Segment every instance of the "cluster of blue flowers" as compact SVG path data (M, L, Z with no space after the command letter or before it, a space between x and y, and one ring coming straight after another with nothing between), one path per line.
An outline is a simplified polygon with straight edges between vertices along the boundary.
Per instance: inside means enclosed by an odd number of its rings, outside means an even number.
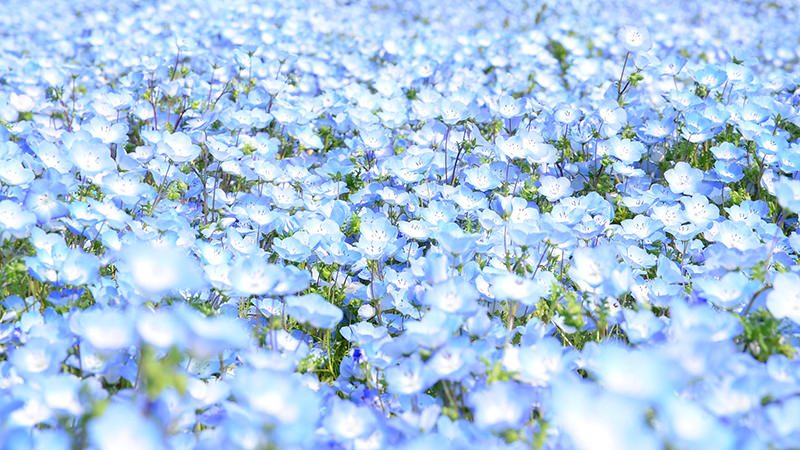
M31 1L0 6L0 299L0 447L5 449L526 448L546 449L785 448L800 443L800 314L800 37L796 22L800 7L794 0L693 2L617 1L243 1Z

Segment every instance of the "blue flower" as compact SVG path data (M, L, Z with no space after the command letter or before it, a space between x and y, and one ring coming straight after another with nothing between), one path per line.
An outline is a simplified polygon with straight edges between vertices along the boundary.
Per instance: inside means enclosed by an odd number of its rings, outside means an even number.
M378 422L374 412L370 409L363 406L357 406L350 402L337 399L330 408L324 419L325 430L337 439L343 442L352 442L352 440L363 437L373 433Z
M644 27L632 25L626 25L620 29L617 36L625 48L630 52L643 52L649 50L652 46L652 42L648 30Z
M691 195L698 192L698 189L703 179L703 172L691 166L686 162L680 161L673 168L668 170L664 173L664 177L669 184L669 188L673 193Z
M22 207L18 203L7 199L0 201L0 230L3 234L7 233L18 238L23 238L29 234L30 230L35 224L37 220L36 216Z
M425 304L433 307L447 313L464 314L468 315L472 313L477 309L479 294L473 285L462 277L453 277L436 284L426 291L423 300Z
M74 165L79 169L81 173L87 176L91 176L106 172L109 172L116 169L116 162L110 157L110 149L105 145L98 141L77 140L73 143L69 150L70 157Z
M473 408L476 427L496 431L508 429L517 429L526 420L532 406L533 397L531 391L526 387L510 381L499 381L473 391L468 397L468 404Z
M396 364L385 369L385 378L392 393L409 395L419 393L430 387L433 382L430 370L421 360L417 353L411 356L403 359Z
M286 298L286 312L299 322L304 323L308 323L315 328L332 329L342 320L343 316L341 309L325 300L320 294L308 294L300 296L290 296Z
M59 342L51 342L43 338L32 338L27 341L24 346L18 347L9 355L9 360L13 367L22 374L27 375L35 375L56 374L60 369L60 365L66 358L67 345Z
M162 434L155 422L145 417L131 404L119 402L113 402L108 405L100 416L92 420L88 425L89 437L91 444L100 450L121 449L142 449L153 450L165 448Z
M797 289L800 284L800 276L794 273L777 273L775 277L772 290L768 293L766 306L773 315L778 318L787 318L795 323L800 324L800 290Z

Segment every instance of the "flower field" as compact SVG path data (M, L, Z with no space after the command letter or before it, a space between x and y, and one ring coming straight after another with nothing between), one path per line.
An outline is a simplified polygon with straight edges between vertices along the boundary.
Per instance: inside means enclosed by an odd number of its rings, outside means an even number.
M796 448L800 443L800 48L800 4L793 0L637 1L318 0L280 1L13 1L0 4L0 410L0 449L608 449L737 449Z

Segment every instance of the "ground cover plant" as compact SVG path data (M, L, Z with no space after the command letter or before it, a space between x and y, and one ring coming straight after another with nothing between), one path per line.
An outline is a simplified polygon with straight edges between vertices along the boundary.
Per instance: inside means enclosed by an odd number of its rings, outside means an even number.
M798 216L800 209L800 11L794 0L686 2L620 1L183 1L29 1L0 5L0 415L0 447L7 449L323 448L748 449L796 447L800 441L800 282Z

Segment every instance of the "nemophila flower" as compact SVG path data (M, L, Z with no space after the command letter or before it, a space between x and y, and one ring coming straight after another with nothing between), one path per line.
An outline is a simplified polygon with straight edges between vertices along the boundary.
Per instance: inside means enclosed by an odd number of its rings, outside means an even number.
M380 127L371 127L366 129L360 130L359 136L360 136L362 142L368 149L375 150L388 146L391 140L386 130Z
M606 136L611 136L617 133L627 122L627 114L625 110L619 107L617 103L613 101L607 101L598 109L597 113L601 120L602 127L601 125L600 131Z
M67 357L67 352L68 343L58 342L51 342L44 338L30 338L23 346L15 348L9 355L9 362L19 373L27 376L34 375L54 374L58 372L61 364Z
M473 408L476 426L482 429L501 431L507 429L516 429L523 423L532 406L533 395L529 388L511 381L497 381L485 387L480 388L470 393L467 399L468 404Z
M701 227L694 223L689 222L678 225L672 225L664 227L664 231L672 235L676 239L684 242L689 241L707 229L707 226Z
M447 313L465 314L468 315L474 312L477 308L477 302L479 295L473 284L461 277L453 277L436 284L426 291L423 298L423 303Z
M656 257L637 245L630 245L623 254L623 257L631 264L633 268L644 268L646 269L655 266L656 262Z
M720 223L715 230L714 239L729 248L743 251L753 249L759 247L761 243L751 226L744 222L740 222L728 220Z
M621 292L627 290L629 281L625 275L625 269L618 264L615 250L610 246L600 246L592 248L584 247L576 249L573 254L573 264L568 270L571 279L583 290L589 292L604 292L612 296L614 292Z
M75 140L69 149L69 154L72 162L77 169L84 175L91 176L106 172L111 171L116 169L116 163L111 157L111 151L109 147L101 142L96 140Z
M791 353L794 320L771 305L796 269L797 159L792 133L800 98L789 73L794 49L775 40L792 23L780 8L753 21L753 9L723 1L725 18L754 23L747 35L719 32L723 20L706 20L706 27L681 27L683 10L663 8L659 17L632 22L597 3L581 9L583 20L569 20L578 10L565 4L559 11L566 26L554 31L547 11L531 35L523 18L490 9L477 16L461 6L429 9L423 22L409 10L364 14L363 4L346 5L348 21L338 25L320 4L258 6L218 3L207 15L163 1L151 9L86 10L80 21L57 5L30 14L25 7L8 9L5 22L30 24L6 45L5 95L0 92L0 196L4 286L8 293L0 323L0 343L9 355L1 366L0 448L63 448L77 435L92 449L128 445L179 448L336 447L371 448L520 447L529 441L546 448L791 447L796 440L793 361L769 353ZM211 46L184 29L170 52L138 38L136 58L116 46L129 29L154 18L158 29L175 30L187 19L215 41ZM565 313L545 324L532 317L530 308L549 295L576 297L584 320L568 325ZM306 327L340 329L321 341L300 330L252 333L285 314ZM749 165L761 165L759 202L742 201L743 189L754 195ZM72 155L83 146L101 157L76 169ZM605 324L609 333L586 333L578 351L571 332ZM123 405L124 419L103 421L103 406ZM347 309L308 292L312 288L343 296ZM451 420L461 390L470 413ZM92 54L75 52L69 36L92 45ZM753 267L768 263L764 281L750 280ZM765 308L778 318L779 327L761 326ZM330 363L341 371L330 385L322 368ZM155 387L150 361L167 370ZM510 322L505 300L521 304ZM140 366L142 345L156 351ZM748 319L734 314L752 300ZM612 343L619 331L632 348ZM617 306L629 292L637 305ZM699 170L674 167L683 158ZM83 284L87 292L62 287ZM89 294L97 305L83 308Z
M644 350L630 349L612 344L599 346L594 349L588 362L586 368L596 376L600 384L610 391L636 398L647 399L654 399L669 394L675 389L679 374L671 363L657 353Z
M695 194L690 197L682 197L680 200L684 207L685 211L685 215L688 220L698 226L702 227L717 219L719 216L719 210L717 206L710 204L707 197L697 194Z
M698 277L693 279L693 284L698 287L708 301L717 306L728 309L735 308L744 304L758 290L759 286L758 282L751 280L741 272L737 271L727 273L718 279L707 277Z
M790 173L800 172L800 148L800 144L793 144L783 151L776 155L778 165L783 172Z
M580 110L574 106L566 103L562 103L555 107L553 113L553 117L558 124L567 125L571 125L580 120L581 116Z
M762 218L767 217L769 210L767 204L760 200L755 201L749 200L744 200L737 205L732 205L724 209L728 214L728 219L729 219L735 222L743 222L753 227L762 222Z
M286 298L285 302L286 308L286 312L296 320L302 323L308 323L316 328L329 329L333 329L342 320L343 316L341 309L325 300L320 294L307 294L300 296L291 296Z
M439 245L445 250L456 255L462 255L468 253L474 248L479 236L466 232L457 224L451 222L440 226L434 235Z
M459 316L452 314L440 309L432 309L423 314L420 320L406 320L404 324L406 328L406 334L411 341L422 347L432 349L442 346L452 338L452 333L463 323L463 319ZM417 316L422 315L417 312Z
M555 222L569 226L577 224L584 216L585 212L580 209L562 202L560 202L552 208L548 216Z
M192 161L198 157L200 153L200 147L194 144L189 136L182 132L170 133L165 133L161 136L161 140L157 145L158 151L168 157L176 163L180 164Z
M703 179L703 172L691 166L686 162L680 161L675 166L664 173L664 177L669 184L669 188L673 193L680 194L691 195L697 192L700 185Z
M701 143L710 139L714 134L715 124L710 120L698 112L693 111L684 114L684 125L681 131L682 136L690 142L693 143Z
M721 182L728 183L734 183L744 178L744 172L740 164L734 162L724 161L716 161L714 165L714 171Z
M30 436L32 440L31 445L27 446L28 442L19 447L15 447L13 444L8 446L8 448L30 448L38 450L48 449L57 450L68 450L71 445L70 435L66 431L55 429L46 429L33 432Z
M271 199L274 206L286 210L302 206L302 201L297 192L293 187L282 185L270 185L268 192L266 193Z
M740 147L735 147L732 143L728 142L723 142L722 144L714 146L710 148L711 152L717 160L728 161L735 161L739 160L744 157L746 153L744 149Z
M73 168L73 164L68 152L61 148L56 147L54 144L46 141L41 141L32 147L33 151L41 162L46 168L54 170L60 173L67 173Z
M140 181L140 176L134 173L129 172L125 173L111 173L104 176L98 182L99 186L116 200L126 207L130 207L154 195L154 189L150 186Z
M299 262L305 261L311 254L318 242L319 236L313 237L307 233L300 231L289 237L282 239L277 238L273 240L272 247L282 258L290 261Z
M441 99L438 103L438 109L442 122L450 126L454 125L462 120L467 118L467 105L458 100L452 100Z
M622 311L624 320L620 325L630 342L636 344L642 343L652 339L655 335L665 328L666 324L653 314L650 310L642 308L638 312L627 308Z
M663 225L658 221L644 215L639 214L632 219L626 219L621 222L623 232L630 237L640 240L650 240L653 235L662 228Z
M763 106L754 101L747 101L742 105L732 106L732 115L739 118L740 125L744 125L750 123L760 124L767 120L769 116L769 110Z
M692 92L685 90L679 90L675 89L663 95L671 106L680 112L688 111L701 103L701 99Z
M785 152L789 145L788 141L783 136L770 133L761 133L755 137L755 141L758 146L758 150L759 150L769 155L777 155Z
M222 315L206 317L198 312L187 307L174 308L186 325L188 350L191 355L200 359L204 359L219 355L224 352L245 348L248 344L251 336L250 331L243 322L237 317Z
M29 168L24 166L20 160L13 159L9 160L7 159L0 162L0 182L10 186L26 185L32 181L35 176L33 171Z
M549 202L554 202L572 194L573 190L569 179L565 177L557 177L546 175L539 178L540 186L538 192L545 196Z
M488 166L484 165L480 165L480 166L467 169L463 172L465 176L464 181L478 191L488 191L496 188L501 184L502 180L494 175L494 172L490 170Z
M672 51L665 57L661 59L660 70L662 74L670 76L677 76L685 66L687 64L688 60L682 56L676 51Z
M456 217L457 213L455 206L450 201L433 200L435 201L430 202L427 207L420 210L419 215L420 217L431 225L435 226L450 222Z
M575 380L567 379L554 384L551 402L554 422L564 433L564 437L572 447L580 449L655 449L661 447L661 443L655 434L646 424L642 414L642 408L640 403L627 397L615 395L602 391L598 388ZM605 414L597 414L597 411L605 411Z
M263 295L270 292L284 275L280 266L273 264L268 264L263 258L256 256L249 256L237 258L230 272L230 282L233 289L242 295Z
M736 448L736 437L726 425L711 414L703 407L687 399L671 398L664 402L662 413L665 424L670 431L670 435L675 437L677 442L688 447L721 448Z
M524 137L523 140L527 148L528 152L526 159L529 163L538 164L550 164L555 162L558 157L557 149L553 145L542 142L537 142L525 143Z
M557 340L551 337L541 337L529 346L507 348L503 357L503 366L506 370L516 373L516 379L536 387L546 386L555 379L563 374L574 360L574 354L570 354Z
M800 277L795 273L779 273L774 276L773 289L768 293L766 305L770 312L777 318L787 318L800 325L800 291L797 286L800 286Z
M767 406L765 414L768 419L770 424L775 430L777 435L780 436L781 440L789 445L793 445L792 443L798 436L800 428L800 422L797 418L800 411L800 399L792 397L783 401Z
M17 238L23 238L27 236L31 227L36 224L37 220L35 215L21 206L17 203L7 199L0 201L0 231L5 235L6 233Z
M367 259L374 260L378 260L392 255L403 245L402 241L397 239L398 230L386 218L376 218L369 220L364 220L361 224L361 235L359 239L356 243L356 247L360 250Z
M612 138L609 143L610 145L610 155L626 163L631 164L639 161L645 152L644 145L639 142L624 139Z
M648 50L652 47L652 42L648 30L644 27L632 25L626 25L620 29L617 35L618 38L627 51L636 53L637 52L644 52Z
M453 340L437 350L425 364L431 372L431 376L441 380L459 381L468 375L478 362L478 357L476 351L472 349L469 342L465 340Z
M153 450L166 448L164 444L163 436L156 423L141 414L139 410L131 404L117 401L109 404L100 416L93 419L88 426L89 442L99 450L114 449L141 449Z
M32 182L25 198L24 206L31 212L36 215L38 225L44 225L54 219L69 215L69 210L59 196L66 196L67 193L66 188L63 184L44 179L37 179Z
M71 249L58 267L57 284L78 285L84 285L96 281L101 264L99 258L92 254L86 253L78 249Z
M800 212L800 180L795 180L781 177L775 184L775 194L781 206L795 212Z
M713 308L707 304L700 304L690 305L681 300L674 300L669 304L671 319L669 334L674 338L679 337L690 340L698 339L714 342L722 342L741 333L743 329L741 322L733 315L726 311Z
M463 211L469 212L473 212L485 209L488 205L486 195L481 192L472 189L465 185L459 185L450 197Z
M173 346L183 347L186 343L187 331L185 324L180 319L173 311L165 309L160 309L153 311L147 311L140 313L135 322L136 333L142 341L160 350L166 350Z
M348 401L337 400L339 401L334 401L324 418L323 422L326 431L338 439L349 442L355 439L363 437L373 433L378 423L374 411L367 407L363 406L358 406Z
M694 73L694 79L701 85L707 88L712 89L722 85L727 79L727 73L715 65L710 64L706 64L702 69L698 70Z
M718 103L715 103L708 105L702 110L702 114L704 118L708 119L715 127L719 127L724 126L730 117L730 113L726 109L724 106Z
M195 259L188 255L188 251L174 247L157 247L145 242L135 241L122 249L118 268L123 274L122 278L143 294L148 295L163 295L178 289L192 290L204 285L204 278Z
M525 278L510 272L505 272L494 276L492 282L492 292L498 300L513 300L520 301L523 305L535 306L540 299L548 294L547 289L531 279Z
M519 100L515 99L509 95L502 95L498 100L496 106L496 110L498 114L502 117L506 119L511 119L521 115L521 111L522 109Z
M82 126L82 130L89 132L93 137L100 140L105 144L122 144L127 140L128 128L124 123L118 122L113 124L101 116L96 116Z
M412 221L401 221L398 225L398 231L408 238L419 240L425 240L429 238L431 231L430 226L427 222L420 220L416 220Z
M134 342L134 323L131 317L121 311L110 309L95 308L81 311L74 314L70 317L70 327L71 331L100 351L110 351L128 349Z
M661 119L651 119L646 121L639 129L641 133L648 137L653 138L656 140L662 140L673 134L676 128L674 120L667 118Z
M496 144L498 152L498 156L503 160L510 159L512 160L525 158L528 152L522 141L521 137L516 135L506 138L501 137L497 139Z
M397 394L411 395L419 393L428 388L433 382L429 369L421 360L419 355L415 354L401 360L385 369L384 374L390 390Z

